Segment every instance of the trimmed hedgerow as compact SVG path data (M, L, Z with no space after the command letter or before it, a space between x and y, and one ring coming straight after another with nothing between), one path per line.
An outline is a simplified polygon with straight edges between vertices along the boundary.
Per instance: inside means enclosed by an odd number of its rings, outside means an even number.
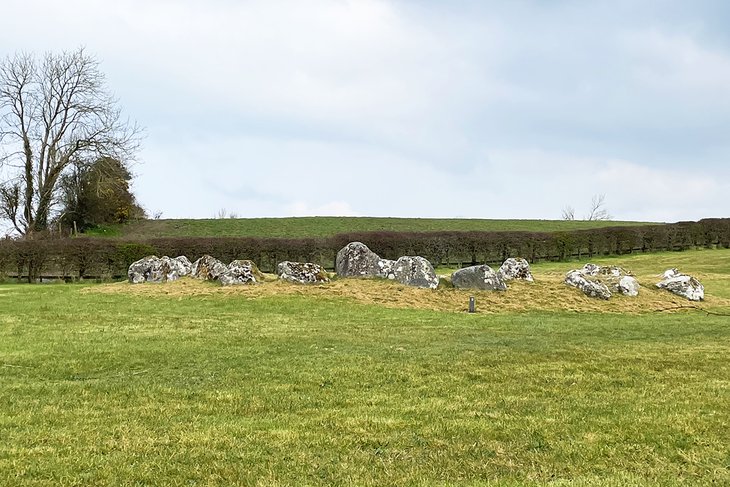
M303 238L293 239L242 237L208 238L164 238L130 241L90 238L15 240L7 239L0 242L0 275L17 275L32 282L45 275L69 278L124 276L131 263L147 255L184 255L193 261L206 253L226 262L238 259L250 259L257 263L261 270L272 272L282 260L313 262L332 269L337 252L350 241L361 241L382 257L392 259L405 255L421 255L435 264L461 265L483 263L500 263L508 257L524 257L530 262L667 250L681 250L698 247L730 247L730 218L632 227L611 227L550 233L514 231L498 232L364 232L341 234L325 238Z

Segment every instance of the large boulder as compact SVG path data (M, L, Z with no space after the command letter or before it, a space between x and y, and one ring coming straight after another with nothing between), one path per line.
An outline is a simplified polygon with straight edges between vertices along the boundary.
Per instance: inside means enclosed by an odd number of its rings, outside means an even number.
M657 288L665 289L675 294L686 298L691 301L702 301L704 298L704 286L694 277L681 273L676 268L665 271L663 280L656 284Z
M252 261L248 260L235 260L228 265L228 269L224 273L220 275L218 279L223 286L250 284L256 284L263 281L263 275Z
M348 244L337 253L335 265L335 270L338 276L345 277L373 277L379 275L378 263L381 259L377 254L372 251L364 244L360 242L352 242Z
M137 284L146 282L152 271L152 267L159 261L159 257L153 255L147 256L131 264L128 270L128 279L130 283Z
M514 279L527 281L529 282L533 282L533 277L531 273L529 263L524 258L507 258L497 272L503 280L514 280Z
M395 261L381 258L364 244L360 242L351 242L340 250L337 255L335 265L335 270L338 276L345 277L376 277L394 279L394 269Z
M451 282L455 288L504 291L508 289L504 278L501 273L494 271L489 265L477 265L458 270L451 275Z
M280 279L295 283L304 284L324 283L329 281L327 274L321 266L313 263L305 263L285 261L278 264L277 271Z
M640 287L638 282L629 271L617 266L601 266L587 262L582 269L570 271L566 276L565 283L583 290L587 295L604 299L608 299L603 291L604 286L611 293L634 297L638 295ZM596 285L587 285L583 281L589 282Z
M191 275L197 279L211 281L218 280L220 276L228 271L228 267L220 261L209 255L204 255L193 263L191 271Z
M580 290L587 296L607 300L611 298L612 294L606 285L598 280L592 279L588 276L584 275L580 270L573 270L567 273L564 281L567 285L578 288Z
M190 270L185 264L185 261L190 262L184 256L173 259L167 256L159 257L152 255L139 260L130 265L128 272L128 276L129 282L135 284L145 282L162 282L173 281L189 274Z
M430 262L425 258L418 256L405 256L400 258L395 262L393 271L394 279L405 285L424 288L437 289L439 280Z

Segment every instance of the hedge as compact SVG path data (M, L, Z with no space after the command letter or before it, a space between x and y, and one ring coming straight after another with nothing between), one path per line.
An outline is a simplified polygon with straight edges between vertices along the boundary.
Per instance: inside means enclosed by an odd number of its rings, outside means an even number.
M0 274L22 276L30 282L47 275L68 278L115 278L123 276L131 263L147 255L185 255L193 261L207 253L225 262L237 259L251 259L264 271L274 271L277 263L284 260L316 262L332 270L337 251L352 241L362 241L382 257L392 259L405 255L421 255L435 264L461 265L483 263L498 264L509 257L521 256L532 262L543 260L565 260L570 258L708 247L730 247L730 218L630 227L616 227L548 233L538 232L369 232L340 234L332 237L291 239L242 237L208 238L161 238L132 241L85 237L50 240L0 240Z

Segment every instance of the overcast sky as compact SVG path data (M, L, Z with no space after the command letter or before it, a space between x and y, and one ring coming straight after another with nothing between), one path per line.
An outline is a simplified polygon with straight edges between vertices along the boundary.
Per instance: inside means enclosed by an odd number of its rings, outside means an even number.
M608 209L616 219L666 221L730 215L730 1L427 1L326 0L182 1L2 0L0 57L20 51L39 53L84 47L101 61L109 85L127 114L147 130L135 170L135 190L143 206L168 218L211 217L222 207L243 217L325 215L510 218L560 218L562 207L573 205L579 217L586 212L593 194L605 193Z

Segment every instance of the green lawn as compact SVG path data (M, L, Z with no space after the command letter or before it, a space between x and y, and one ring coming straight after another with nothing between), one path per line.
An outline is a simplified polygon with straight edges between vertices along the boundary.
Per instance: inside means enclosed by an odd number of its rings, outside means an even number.
M319 294L255 296L209 286L204 293L162 295L160 286L108 285L1 285L0 295L0 485L498 485L622 486L626 485L730 485L730 318L693 311L627 314L531 311L519 313L476 314L387 308ZM730 298L730 250L689 252L609 259L648 275L662 272L667 263L679 262L681 269L704 276L707 292ZM578 264L563 263L535 266L535 278L542 279Z
M181 219L147 220L131 223L121 226L105 226L89 233L91 235L102 236L138 238L195 236L200 237L229 236L278 237L290 238L330 236L344 232L400 231L428 232L435 231L555 231L581 229L609 226L643 225L647 222L535 220L442 219L409 218L346 217L302 217L296 218L207 219Z

